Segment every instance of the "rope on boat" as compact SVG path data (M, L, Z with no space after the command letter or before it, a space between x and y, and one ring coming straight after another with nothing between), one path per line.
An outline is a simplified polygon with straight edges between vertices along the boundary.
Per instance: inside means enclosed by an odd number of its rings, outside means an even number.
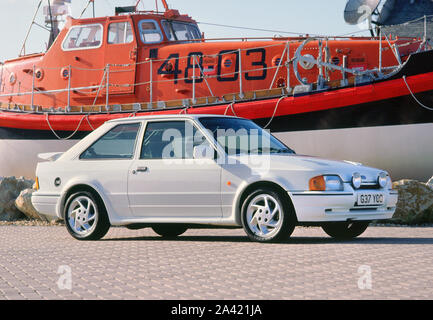
M49 120L49 115L50 114L46 113L46 120L48 124L49 127L54 135L60 140L67 140L71 138L76 134L80 127L84 119L89 117L86 115L84 115L79 122L77 127L72 134L67 137L63 138L58 135L52 127ZM90 122L89 123L90 125Z
M233 115L237 117L237 116L234 110L234 102L230 103L232 104L229 104L225 110L224 115L227 115L227 112L229 108L231 108Z
M183 114L188 114L187 109L188 111L189 107L184 107L186 108L181 109L179 113L180 114L185 113Z
M270 125L274 118L277 111L279 105L282 100L288 96L283 96L281 97L280 98L276 104L273 114L269 121L263 128L266 129Z
M95 129L90 122L90 120L88 115L86 115L86 118L87 122L92 130L93 132Z
M432 111L433 111L433 108L431 107L429 107L425 105L418 100L409 86L407 80L406 81L406 76L403 76L403 79L410 93L414 99L419 105L427 110Z

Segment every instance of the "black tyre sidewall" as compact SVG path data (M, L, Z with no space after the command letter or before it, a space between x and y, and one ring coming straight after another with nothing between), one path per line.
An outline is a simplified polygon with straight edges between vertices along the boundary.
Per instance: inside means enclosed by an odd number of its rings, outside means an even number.
M368 228L370 221L354 221L356 222L351 222L352 224L351 228L346 228L349 223L345 222L333 222L322 225L322 230L330 236L336 239L347 240L353 239L357 237L363 233Z
M160 225L156 225L152 226L152 230L156 233L162 237L167 238L174 238L182 234L187 231L188 228L186 226L179 224L158 224Z
M264 243L267 243L279 241L289 238L293 231L295 227L295 221L293 208L290 204L288 199L283 196L278 192L271 189L262 188L254 191L247 197L243 203L241 210L241 220L243 228L246 233L251 240ZM281 217L283 221L282 225L279 231L273 236L268 238L264 238L256 235L251 231L248 225L246 217L248 207L250 203L256 196L262 194L268 194L274 198L278 201L283 211Z
M80 240L98 240L102 238L108 231L110 227L108 216L104 205L100 199L90 192L86 191L82 191L73 194L69 197L64 208L64 218L66 227L68 231L75 239ZM94 203L96 207L98 217L97 218L96 226L92 233L91 233L86 236L82 236L74 232L69 224L68 217L68 210L71 203L74 199L81 196L86 196L90 198Z

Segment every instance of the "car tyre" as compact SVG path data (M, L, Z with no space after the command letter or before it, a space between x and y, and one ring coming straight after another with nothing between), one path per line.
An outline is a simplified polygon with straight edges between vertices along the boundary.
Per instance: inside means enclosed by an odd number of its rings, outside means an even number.
M362 234L366 230L369 225L369 221L357 221L353 222L334 222L323 224L322 228L328 235L336 239L347 240L355 238Z
M82 240L99 240L108 232L110 225L106 209L101 199L90 192L83 191L72 194L67 201L64 210L65 223L68 231L75 239Z
M289 238L293 231L296 225L296 219L294 209L289 199L278 192L271 189L263 188L253 192L247 197L243 203L241 211L241 221L245 232L251 240L264 243L280 241Z
M153 231L159 235L165 238L174 238L182 234L187 231L188 228L186 226L178 224L159 224L161 225L156 225L152 227Z

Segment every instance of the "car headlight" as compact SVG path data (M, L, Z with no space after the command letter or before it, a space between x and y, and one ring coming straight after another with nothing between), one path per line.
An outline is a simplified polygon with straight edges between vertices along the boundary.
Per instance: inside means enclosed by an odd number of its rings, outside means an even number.
M361 186L362 182L362 178L360 174L358 173L354 173L352 177L352 184L355 189L359 189Z
M340 191L344 190L343 182L342 181L340 177L336 175L324 175L320 176L317 176L310 179L309 183L309 187L310 191Z
M388 182L388 176L385 172L381 172L378 177L378 183L381 188L383 188L387 186Z

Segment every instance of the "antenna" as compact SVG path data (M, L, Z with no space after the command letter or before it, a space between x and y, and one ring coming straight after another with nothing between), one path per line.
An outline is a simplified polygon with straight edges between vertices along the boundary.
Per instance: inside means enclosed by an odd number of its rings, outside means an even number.
M381 1L382 0L348 0L344 12L344 18L347 23L353 25L359 24L367 20L371 21L371 17L375 12Z

